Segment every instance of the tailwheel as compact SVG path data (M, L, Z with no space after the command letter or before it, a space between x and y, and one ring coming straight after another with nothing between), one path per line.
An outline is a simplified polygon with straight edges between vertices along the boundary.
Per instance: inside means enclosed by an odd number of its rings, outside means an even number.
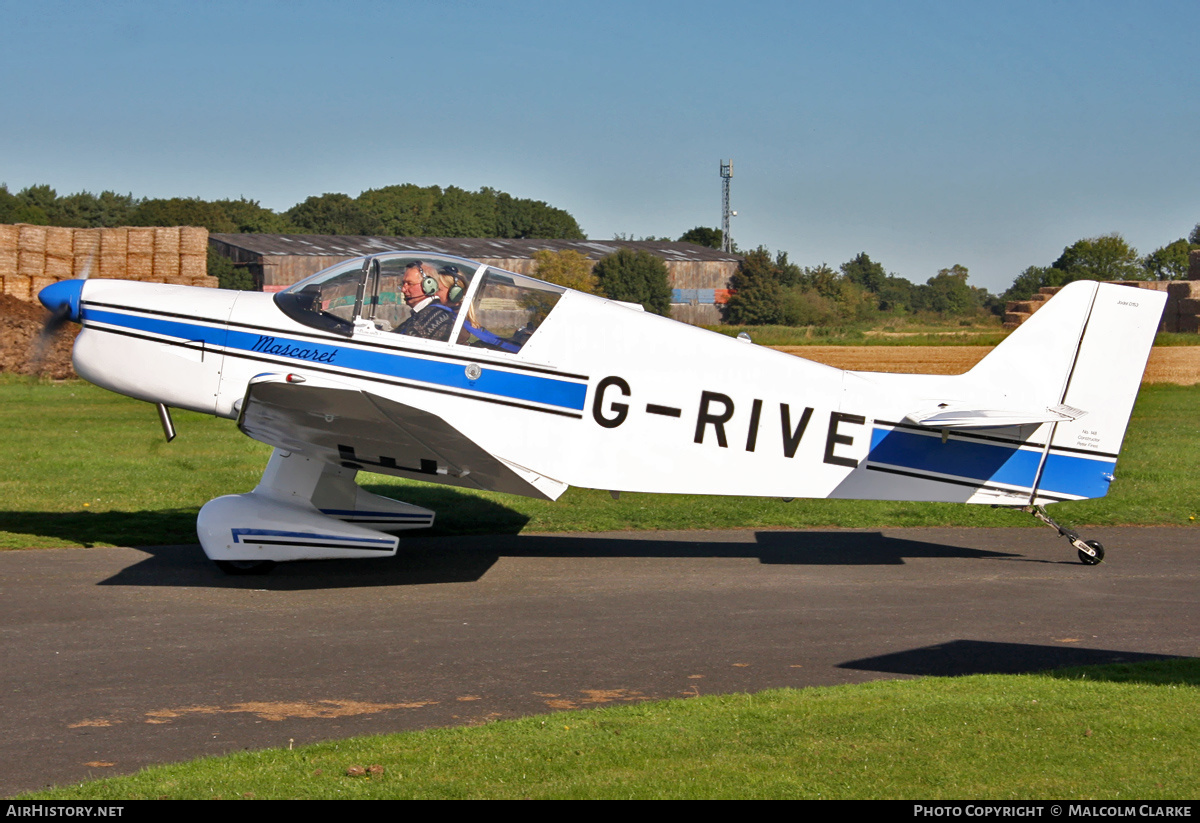
M1096 540L1085 541L1074 531L1061 525L1047 515L1044 508L1038 504L1022 507L1023 511L1032 514L1035 518L1057 530L1060 536L1066 537L1077 550L1079 559L1084 565L1094 566L1099 564L1103 561L1105 554L1102 544Z
M216 566L228 575L266 575L276 566L276 561L266 560L215 560Z
M1086 546L1090 548L1094 553L1094 555L1089 554L1082 548L1078 549L1078 555L1081 562L1086 565L1098 565L1103 561L1105 554L1104 548L1099 541L1092 540L1086 542Z

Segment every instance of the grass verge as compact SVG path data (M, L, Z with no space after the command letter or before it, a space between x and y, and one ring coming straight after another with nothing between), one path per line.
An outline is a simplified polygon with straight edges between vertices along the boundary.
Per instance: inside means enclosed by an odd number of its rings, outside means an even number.
M531 717L474 728L441 729L246 753L148 769L136 775L50 790L26 798L115 800L175 798L716 798L1063 799L1190 799L1200 791L1200 758L1194 756L1200 721L1200 660L1185 659L1129 665L1092 667L1031 675L978 675L695 698Z

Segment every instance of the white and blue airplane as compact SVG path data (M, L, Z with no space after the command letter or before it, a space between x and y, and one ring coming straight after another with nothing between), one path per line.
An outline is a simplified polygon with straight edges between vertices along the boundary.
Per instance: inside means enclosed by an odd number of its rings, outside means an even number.
M1085 280L1067 286L968 372L953 376L844 371L643 312L640 307L585 294L476 262L430 253L397 251L361 258L326 269L276 294L96 279L62 281L43 289L39 298L58 318L83 324L72 351L76 373L101 387L157 405L169 439L171 407L233 419L244 433L275 448L256 489L208 501L198 516L198 535L206 555L230 573L260 573L282 560L394 556L400 531L429 527L434 511L368 493L354 482L359 471L555 500L571 485L621 492L959 502L1023 508L1069 537L1083 563L1100 563L1104 549L1047 518L1044 505L1106 495L1165 299L1163 293Z

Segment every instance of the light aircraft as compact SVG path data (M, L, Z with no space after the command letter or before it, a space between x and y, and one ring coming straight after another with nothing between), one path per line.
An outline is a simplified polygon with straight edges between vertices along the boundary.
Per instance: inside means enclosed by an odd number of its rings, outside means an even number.
M172 407L233 419L244 433L275 448L254 491L215 498L200 510L197 529L205 554L230 573L259 573L284 560L393 556L399 531L430 527L434 511L364 492L354 481L360 471L555 500L571 485L628 492L959 502L1023 508L1066 535L1085 564L1100 563L1104 548L1047 518L1045 504L1106 495L1165 299L1163 293L1085 280L1068 285L966 374L951 376L848 372L643 312L640 307L589 295L477 262L438 254L398 251L364 257L328 268L274 295L102 279L62 280L39 294L56 319L83 324L72 353L76 373L99 386L157 405L169 440ZM433 338L409 335L413 306L445 315Z

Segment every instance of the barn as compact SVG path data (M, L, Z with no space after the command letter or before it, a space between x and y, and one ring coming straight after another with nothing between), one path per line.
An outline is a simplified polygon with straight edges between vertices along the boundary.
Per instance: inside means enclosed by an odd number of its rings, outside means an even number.
M701 325L721 323L721 307L728 297L729 284L741 258L732 254L690 243L665 241L514 239L245 234L210 234L208 243L219 254L248 269L257 287L268 292L276 292L326 267L363 255L395 250L438 252L471 259L523 274L535 275L534 251L576 251L594 262L621 249L643 250L665 261L672 293L671 316L676 320Z

